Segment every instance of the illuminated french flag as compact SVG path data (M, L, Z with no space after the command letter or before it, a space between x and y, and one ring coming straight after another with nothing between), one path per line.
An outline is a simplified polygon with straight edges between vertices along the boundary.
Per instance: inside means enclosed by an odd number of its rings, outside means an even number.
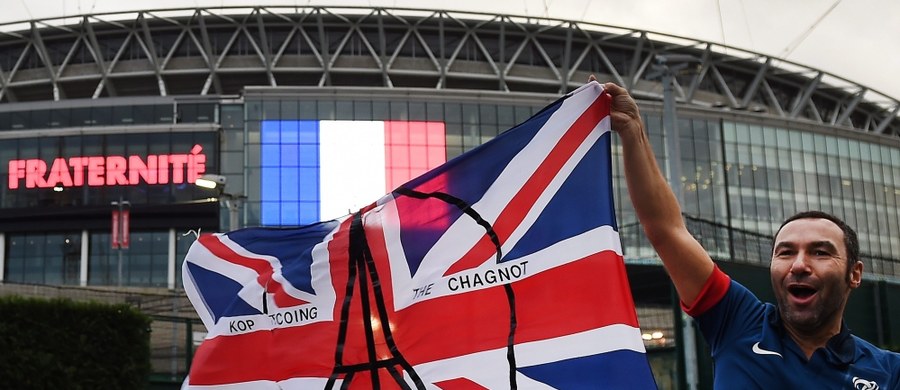
M441 122L407 121L322 121L300 120L268 120L261 123L261 224L265 226L295 226L341 217L371 203L398 186L446 161L445 125Z

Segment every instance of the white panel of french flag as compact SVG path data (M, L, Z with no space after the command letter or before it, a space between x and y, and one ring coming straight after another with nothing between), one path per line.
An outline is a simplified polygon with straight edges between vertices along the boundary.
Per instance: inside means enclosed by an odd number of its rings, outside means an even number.
M341 217L371 203L398 186L446 161L446 135L444 123L417 121L340 121L268 120L261 123L261 224L268 226L296 226Z

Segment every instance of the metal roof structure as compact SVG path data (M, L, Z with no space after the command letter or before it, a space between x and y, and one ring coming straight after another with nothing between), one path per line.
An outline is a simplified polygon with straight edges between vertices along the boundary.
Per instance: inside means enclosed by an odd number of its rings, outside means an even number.
M0 25L0 102L5 103L128 96L239 95L245 86L337 86L484 90L559 94L585 83L589 74L627 86L637 98L662 99L658 68L664 61L684 63L676 76L677 101L689 105L749 113L900 137L900 102L867 87L814 68L728 46L653 32L575 21L453 11L379 8L285 6L253 7L191 8L80 15Z

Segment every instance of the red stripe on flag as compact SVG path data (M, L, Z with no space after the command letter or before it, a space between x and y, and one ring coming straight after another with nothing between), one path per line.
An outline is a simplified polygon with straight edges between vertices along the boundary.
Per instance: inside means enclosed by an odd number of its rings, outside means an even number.
M453 379L447 380L434 383L437 387L443 390L486 390L488 389L466 378L457 378Z
M266 292L273 294L273 300L278 307L289 307L307 304L308 302L297 298L285 293L283 285L272 277L274 271L270 263L266 260L247 257L237 253L219 240L217 236L213 235L208 235L199 237L199 242L211 252L215 256L230 263L252 269L258 274L257 281L260 286L264 287Z
M553 268L511 284L515 293L517 325L515 343L521 343L560 337L615 324L638 325L621 256L611 251L605 251L574 262ZM437 298L414 304L397 312L392 320L396 325L393 335L401 352L412 365L506 347L510 320L507 296L501 284L491 288ZM547 288L543 286L567 286L564 288Z
M408 121L385 121L385 149L386 191L389 192L410 180L446 162L446 140L444 123L440 122Z
M328 378L332 373L337 335L336 323L326 322L270 331L264 330L251 333L232 336L221 336L204 341L196 351L190 373L190 384L195 385L215 385L262 380L278 381L293 378Z
M499 239L501 245L506 241L515 229L519 226L538 198L546 189L549 184L558 174L563 165L569 160L577 149L601 120L608 115L609 95L604 93L598 96L595 100L580 116L565 133L548 155L522 187L506 205L493 224L493 228ZM449 267L444 276L479 267L484 261L491 258L496 252L496 248L486 233L464 256Z

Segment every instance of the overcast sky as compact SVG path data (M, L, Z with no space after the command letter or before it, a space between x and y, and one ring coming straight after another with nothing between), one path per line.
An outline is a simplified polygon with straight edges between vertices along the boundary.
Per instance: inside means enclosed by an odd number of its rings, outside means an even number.
M4 12L0 13L0 23L50 17L130 10L202 6L209 7L261 4L270 5L360 5L413 8L436 8L582 20L611 25L642 29L711 41L775 56L822 70L853 81L900 100L900 0L586 0L455 0L450 2L429 0L267 0L263 1L237 0L4 0ZM877 95L866 95L870 99L877 99Z

